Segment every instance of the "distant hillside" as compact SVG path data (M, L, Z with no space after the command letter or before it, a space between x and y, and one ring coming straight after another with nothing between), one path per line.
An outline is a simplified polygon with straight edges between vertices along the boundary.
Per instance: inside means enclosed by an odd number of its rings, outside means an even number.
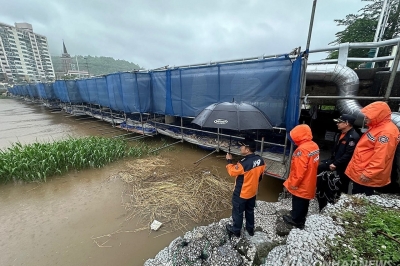
M117 72L127 71L131 71L135 69L140 69L139 65L123 60L116 60L112 57L82 56L78 55L77 57L78 61L79 69L85 71L89 69L90 75L102 75ZM62 71L62 65L60 56L51 56L55 72ZM74 66L76 70L77 68L76 63L75 56L71 56L72 58L71 62Z

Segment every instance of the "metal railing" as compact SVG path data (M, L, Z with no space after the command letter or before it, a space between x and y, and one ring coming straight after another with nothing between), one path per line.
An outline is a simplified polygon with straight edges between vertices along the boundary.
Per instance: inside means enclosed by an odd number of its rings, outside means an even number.
M371 42L349 43L343 43L338 45L325 47L325 48L314 49L310 49L309 54L316 53L334 51L338 51L339 55L337 59L325 59L317 61L309 61L309 64L330 64L335 63L346 66L348 62L380 62L385 61L396 60L394 55L370 58L348 57L349 49L364 49L377 48L389 46L398 46L400 42L400 38L396 38L394 39L381 41L379 42Z

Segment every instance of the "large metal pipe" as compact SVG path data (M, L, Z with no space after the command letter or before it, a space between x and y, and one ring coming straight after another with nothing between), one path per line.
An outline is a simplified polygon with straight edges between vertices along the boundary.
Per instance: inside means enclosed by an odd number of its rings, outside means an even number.
M334 64L326 64L322 65L310 65L307 67L306 74L307 81L315 81L330 82L335 83L337 87L339 92L339 96L357 96L359 87L359 80L357 74L350 68L345 66ZM362 107L357 100L353 99L340 99L337 104L340 113L345 113L354 115L356 119L355 125L362 126L364 116L361 112ZM396 112L392 112L392 120L399 129L400 127L400 113Z

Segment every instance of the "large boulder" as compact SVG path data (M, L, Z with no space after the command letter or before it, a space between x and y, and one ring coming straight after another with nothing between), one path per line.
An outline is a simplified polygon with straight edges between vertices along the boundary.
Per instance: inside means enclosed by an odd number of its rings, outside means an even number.
M240 240L236 246L236 250L249 262L245 265L253 265L257 266L262 264L265 260L268 254L273 248L279 244L279 243L271 240L266 233L260 232L255 232L254 236L247 235Z

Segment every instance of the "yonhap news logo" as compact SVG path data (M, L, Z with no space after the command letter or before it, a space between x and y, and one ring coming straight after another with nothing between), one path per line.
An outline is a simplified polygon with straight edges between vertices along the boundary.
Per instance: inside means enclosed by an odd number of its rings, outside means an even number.
M347 261L339 261L321 262L317 262L312 265L316 266L395 266L395 263L391 261L383 260L351 260Z

